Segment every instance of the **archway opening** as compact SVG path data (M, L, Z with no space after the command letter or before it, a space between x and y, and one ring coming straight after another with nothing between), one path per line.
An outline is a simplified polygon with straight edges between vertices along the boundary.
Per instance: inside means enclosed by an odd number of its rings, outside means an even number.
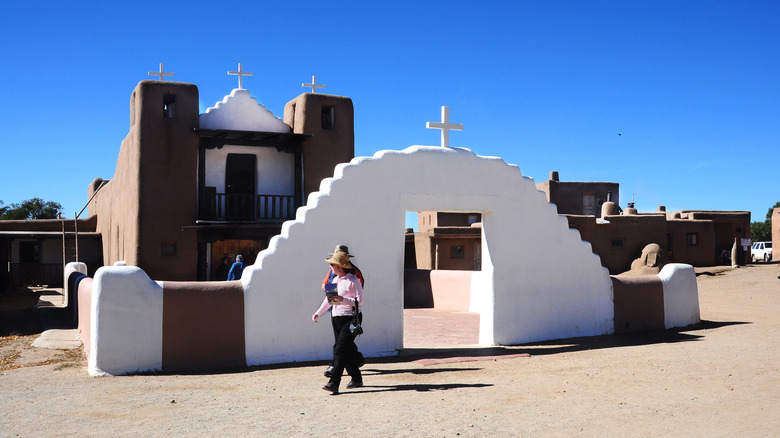
M471 293L473 276L482 270L482 213L478 211L443 211L421 210L417 211L407 211L405 215L403 301L404 305L403 348L452 348L479 345L480 313L473 310Z

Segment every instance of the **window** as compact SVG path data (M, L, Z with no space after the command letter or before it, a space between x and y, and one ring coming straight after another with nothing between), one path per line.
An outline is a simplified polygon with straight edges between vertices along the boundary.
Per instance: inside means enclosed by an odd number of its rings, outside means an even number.
M329 130L334 129L335 123L335 112L333 106L323 106L321 110L321 128L324 130Z
M686 242L687 246L698 246L698 233L686 233Z
M463 259L464 257L464 247L461 245L457 246L451 246L450 248L451 252L450 255L451 259Z
M19 255L21 263L39 263L40 259L40 255L39 246L37 242L20 242L19 247Z
M625 243L624 239L612 239L610 243L610 247L613 249L622 249L625 247Z
M161 255L164 256L176 256L176 243L162 243L161 246Z
M163 99L163 111L164 117L169 118L174 118L175 114L175 94L166 94Z

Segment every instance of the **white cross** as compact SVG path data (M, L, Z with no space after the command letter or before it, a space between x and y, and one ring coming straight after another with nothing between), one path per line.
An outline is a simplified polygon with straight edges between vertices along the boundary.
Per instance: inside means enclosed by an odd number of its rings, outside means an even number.
M326 88L326 86L324 85L320 85L316 83L316 76L312 75L312 83L310 84L303 83L301 87L311 87L312 89L312 93L316 93L316 89L319 88Z
M242 64L238 62L238 71L228 71L227 74L230 75L237 75L239 79L239 89L243 89L242 86L242 78L245 74L247 76L251 76L254 74L250 72L243 72L242 69Z
M158 76L160 77L159 81L164 81L164 77L168 76L173 78L174 74L175 73L165 73L163 70L163 63L159 63L159 72L148 72L148 75L153 76Z
M442 122L426 122L426 128L435 129L441 129L441 142L442 147L449 147L449 130L463 130L463 124L453 124L449 123L449 106L441 106L441 114Z

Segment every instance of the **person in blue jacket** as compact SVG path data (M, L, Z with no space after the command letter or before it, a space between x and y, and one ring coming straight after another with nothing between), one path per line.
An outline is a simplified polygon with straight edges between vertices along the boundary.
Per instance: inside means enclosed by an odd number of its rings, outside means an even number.
M227 279L228 281L241 279L242 273L245 266L243 262L243 257L240 253L236 257L236 261L231 267L228 273Z

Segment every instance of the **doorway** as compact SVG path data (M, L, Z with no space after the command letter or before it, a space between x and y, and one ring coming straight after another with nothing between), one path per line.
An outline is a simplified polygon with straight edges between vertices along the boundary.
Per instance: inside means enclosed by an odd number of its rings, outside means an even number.
M226 215L228 219L245 219L249 220L254 219L254 196L256 193L256 155L252 154L228 154L226 161L225 183L226 205Z
M455 348L479 345L480 313L471 311L471 291L472 277L481 270L482 241L481 224L481 213L422 211L418 212L406 212L403 293L403 348ZM464 266L463 259L468 262Z

